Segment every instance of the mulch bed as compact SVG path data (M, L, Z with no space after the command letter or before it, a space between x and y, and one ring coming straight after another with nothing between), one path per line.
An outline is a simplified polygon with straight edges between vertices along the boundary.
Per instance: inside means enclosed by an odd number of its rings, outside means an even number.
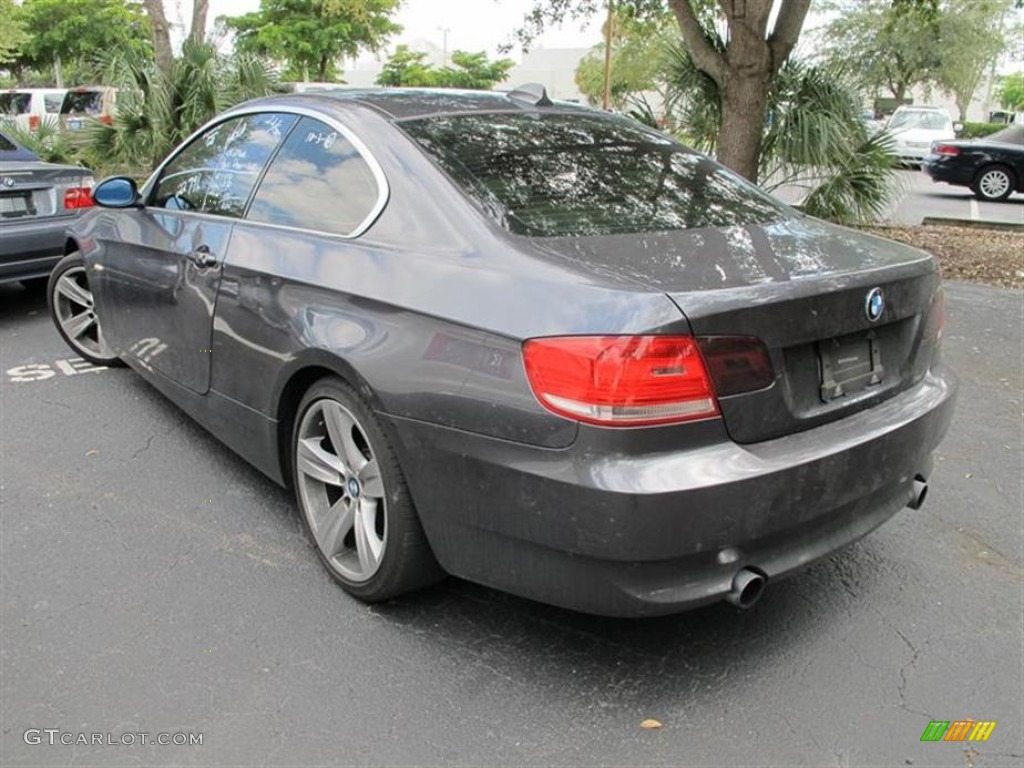
M1012 288L1024 288L1024 231L1016 232L949 226L925 226L912 227L862 227L866 231L920 248L934 255L940 263L944 279L965 280Z

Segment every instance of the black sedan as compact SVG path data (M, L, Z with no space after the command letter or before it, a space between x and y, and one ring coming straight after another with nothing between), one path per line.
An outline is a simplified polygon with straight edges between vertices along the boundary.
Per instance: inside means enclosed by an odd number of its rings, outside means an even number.
M21 146L12 137L0 132L0 284L15 281L45 283L50 271L65 252L67 226L85 209L92 207L91 190L94 181L91 172L83 167L42 162L36 154Z
M98 364L126 363L256 468L293 489L305 523L326 570L351 593L368 601L383 600L431 583L448 573L561 606L608 615L657 615L720 600L749 608L766 584L862 537L902 508L922 503L934 451L951 421L956 384L938 355L944 314L938 267L929 254L800 215L700 154L632 121L548 98L541 88L529 87L508 93L398 90L286 96L246 103L218 117L173 152L139 191L129 178L107 179L94 192L100 209L83 220L49 286L56 327L77 353ZM188 503L188 488L165 503Z
M969 187L979 199L989 201L1002 201L1015 191L1024 193L1024 124L1007 127L983 139L934 142L922 165L922 170L932 177L934 181Z

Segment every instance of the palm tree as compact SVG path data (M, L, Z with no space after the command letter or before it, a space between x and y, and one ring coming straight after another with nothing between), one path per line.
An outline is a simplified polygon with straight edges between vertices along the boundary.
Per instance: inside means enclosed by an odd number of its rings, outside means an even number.
M92 123L84 136L83 152L87 164L105 171L144 175L161 161L171 149L218 113L244 100L270 94L273 90L276 78L263 62L253 57L242 55L223 56L210 44L189 39L184 44L181 56L175 59L168 74L161 71L151 57L138 56L130 52L115 53L104 61L105 83L120 88L117 114L110 124Z
M805 194L802 207L808 214L845 223L856 223L878 219L899 188L895 175L897 159L892 152L892 139L885 131L870 136L862 119L861 97L850 79L840 70L789 58L769 88L767 120L763 130L758 182L770 192L784 186L799 187ZM722 113L717 83L696 67L686 48L674 44L669 52L667 77L677 106L676 118L683 140L703 152L714 153Z

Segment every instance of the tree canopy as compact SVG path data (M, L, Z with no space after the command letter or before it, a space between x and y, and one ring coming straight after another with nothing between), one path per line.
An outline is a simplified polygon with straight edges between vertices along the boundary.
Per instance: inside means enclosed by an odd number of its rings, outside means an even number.
M90 67L98 53L130 49L145 53L150 50L148 21L139 2L132 0L25 0L19 11L19 17L26 36L17 58L19 65L43 69L53 65L59 69L62 64Z
M672 15L665 11L659 14L637 14L634 9L626 7L616 12L613 18L610 93L612 104L619 109L630 105L632 100L645 91L661 92L664 97L667 47L673 39L678 38L678 28ZM591 104L600 104L604 82L604 46L602 42L580 61L575 74L576 84Z
M902 103L912 86L933 80L940 63L941 17L939 0L836 0L828 6L839 13L828 27L826 39L830 43L833 59L854 63L861 84L867 89L887 89L898 103Z
M1017 112L1024 112L1024 73L1020 72L1007 76L1001 79L998 88L997 95L1000 105L1005 109Z
M13 0L0 0L0 64L13 60L22 46L27 40L18 10L14 4Z
M311 75L315 80L326 81L336 76L335 62L342 57L353 57L363 50L377 51L394 34L402 29L390 19L396 10L401 0L261 0L259 11L226 19L228 27L237 33L236 47L239 52L263 55L288 64L289 69L284 75L289 78L307 80Z
M398 87L441 87L475 89L489 89L506 78L514 62L508 59L490 60L485 52L469 52L458 50L451 53L451 66L437 67L427 61L427 54L411 50L405 45L399 45L386 62L376 81L378 85Z
M966 119L967 110L988 69L994 64L1006 48L1007 36L1004 19L1011 6L1010 0L947 0L940 22L941 44L935 80L942 89L954 97L961 119Z

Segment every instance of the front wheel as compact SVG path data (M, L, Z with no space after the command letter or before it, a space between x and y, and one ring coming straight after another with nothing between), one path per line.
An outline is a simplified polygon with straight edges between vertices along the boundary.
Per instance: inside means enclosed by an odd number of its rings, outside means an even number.
M119 358L111 351L106 342L100 320L96 313L84 261L79 252L72 252L64 257L53 269L47 283L47 300L51 317L58 331L67 344L83 359L100 366L113 366L121 364Z
M299 407L292 442L291 461L297 501L313 543L328 572L351 594L367 602L378 602L432 584L443 576L425 537L407 485L395 455L370 408L346 382L333 377L320 380L306 393Z
M991 166L981 170L975 180L972 189L978 198L985 201L1002 201L1010 195L1014 188L1014 179L1010 170L1002 166Z

